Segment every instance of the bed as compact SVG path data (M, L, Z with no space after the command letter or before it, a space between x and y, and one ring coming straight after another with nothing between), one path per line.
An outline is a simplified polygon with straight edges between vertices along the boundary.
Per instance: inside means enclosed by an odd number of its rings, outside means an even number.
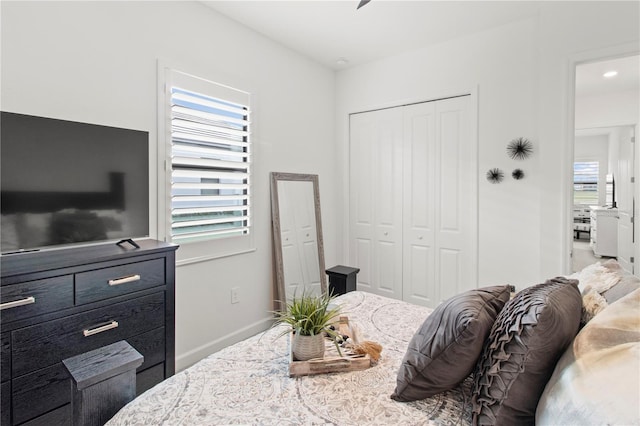
M408 344L416 330L430 313L430 309L356 290L335 299L352 324L357 324L363 339L375 341L383 346L382 356L378 364L365 370L289 378L289 347L287 337L276 338L283 329L273 328L215 353L148 390L126 406L107 423L111 426L124 425L216 425L220 424L335 425L413 424L454 425L471 424L471 378L467 379L454 389L423 400L412 402L398 402L389 398L396 386L396 377Z

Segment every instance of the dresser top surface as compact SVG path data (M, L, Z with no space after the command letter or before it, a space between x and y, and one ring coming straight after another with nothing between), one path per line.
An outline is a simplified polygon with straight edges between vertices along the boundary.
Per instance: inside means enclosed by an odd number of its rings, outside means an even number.
M141 247L137 248L128 244L118 245L114 242L102 244L51 249L4 255L0 256L0 270L2 278L28 273L43 272L50 270L84 265L99 262L109 261L157 253L177 250L178 245L163 242L151 239L142 239L135 242Z

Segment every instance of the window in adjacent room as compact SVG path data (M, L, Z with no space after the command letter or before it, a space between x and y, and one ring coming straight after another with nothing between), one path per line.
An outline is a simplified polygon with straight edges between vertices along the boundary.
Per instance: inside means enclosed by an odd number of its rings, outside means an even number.
M173 70L169 70L165 87L165 138L167 186L165 198L168 224L165 239L178 244L216 240L224 240L227 245L231 239L247 236L251 233L251 144L249 94L245 92Z
M578 161L574 163L574 205L599 205L598 185L599 169L599 161Z

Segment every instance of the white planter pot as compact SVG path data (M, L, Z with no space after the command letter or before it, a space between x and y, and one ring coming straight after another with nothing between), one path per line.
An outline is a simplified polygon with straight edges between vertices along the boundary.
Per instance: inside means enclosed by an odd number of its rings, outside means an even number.
M320 334L312 336L306 336L295 334L294 333L292 341L292 350L294 358L299 361L304 361L316 358L324 358L325 343L323 334Z

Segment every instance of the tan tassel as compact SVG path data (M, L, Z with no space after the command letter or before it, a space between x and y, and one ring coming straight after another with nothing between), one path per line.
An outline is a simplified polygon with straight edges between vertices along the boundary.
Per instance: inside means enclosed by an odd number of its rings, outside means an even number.
M378 343L371 341L364 341L357 344L347 344L346 346L351 349L354 353L359 354L368 354L375 363L380 359L380 357L382 350L382 346Z

